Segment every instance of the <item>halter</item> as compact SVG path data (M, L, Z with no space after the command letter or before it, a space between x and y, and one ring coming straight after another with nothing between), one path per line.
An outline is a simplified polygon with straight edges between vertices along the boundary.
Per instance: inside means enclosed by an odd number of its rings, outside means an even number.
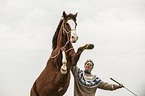
M72 33L70 32L77 29L72 29L69 31L66 30L63 24L62 30L64 34L64 31L67 35L67 41L63 47L66 47L69 42L70 42L69 37L69 33ZM58 53L54 56L52 57L51 55L51 58L55 58L60 54L60 50L58 50ZM68 52L73 49L72 47L67 50L65 51Z
M65 32L67 34L67 38L68 40L64 46L65 48L66 46L69 42L70 41L69 38L69 33L72 33L70 32L77 29L72 29L69 31L68 31L64 28L64 24L62 28L63 28L63 34ZM68 48L68 50L69 50L69 49Z

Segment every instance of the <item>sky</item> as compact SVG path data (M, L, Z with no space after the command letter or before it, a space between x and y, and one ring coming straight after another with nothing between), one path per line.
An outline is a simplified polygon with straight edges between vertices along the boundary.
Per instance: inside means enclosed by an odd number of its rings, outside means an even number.
M145 34L145 0L0 0L0 96L29 96L31 87L46 65L46 63L49 58L52 51L52 38L59 22L62 16L62 12L66 11L67 14L71 13L76 14L74 13L78 12L77 21L77 33L79 37L78 41L73 45L76 51L81 46L92 43L95 46L93 50L85 50L82 54L78 62L77 66L83 69L84 64L87 59L92 59L95 64L92 73L100 77L103 81L115 84L115 83L109 79L113 78L135 93L139 96L145 96L145 76L142 74L145 73ZM115 91L105 91L98 88L95 96L132 96L134 95L122 88ZM67 91L64 96L73 96L73 76L71 75L70 85Z

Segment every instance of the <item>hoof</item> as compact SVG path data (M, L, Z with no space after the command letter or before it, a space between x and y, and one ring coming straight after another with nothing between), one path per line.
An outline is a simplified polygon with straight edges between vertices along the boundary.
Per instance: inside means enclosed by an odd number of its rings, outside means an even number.
M93 49L94 47L94 45L92 44L88 44L87 49Z
M62 74L66 74L67 72L66 62L65 64L63 61L63 64L60 70Z
M62 74L66 74L67 72L67 70L60 69L60 71Z

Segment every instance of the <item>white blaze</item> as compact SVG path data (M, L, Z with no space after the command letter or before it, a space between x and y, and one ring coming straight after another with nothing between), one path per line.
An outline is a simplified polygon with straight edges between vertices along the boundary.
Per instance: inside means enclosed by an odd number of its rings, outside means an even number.
M66 22L70 25L71 29L75 29L75 22L73 20L69 20Z
M69 20L66 22L70 25L71 29L71 36L70 40L73 44L74 43L77 41L78 37L76 31L75 25L76 25L74 21L73 20Z

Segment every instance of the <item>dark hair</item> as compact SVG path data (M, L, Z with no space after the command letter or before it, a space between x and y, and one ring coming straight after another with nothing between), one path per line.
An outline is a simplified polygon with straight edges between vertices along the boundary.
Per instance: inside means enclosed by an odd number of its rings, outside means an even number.
M91 62L92 64L92 69L94 65L94 64L92 60L90 60L90 59L86 61L85 64L86 66L87 62Z

